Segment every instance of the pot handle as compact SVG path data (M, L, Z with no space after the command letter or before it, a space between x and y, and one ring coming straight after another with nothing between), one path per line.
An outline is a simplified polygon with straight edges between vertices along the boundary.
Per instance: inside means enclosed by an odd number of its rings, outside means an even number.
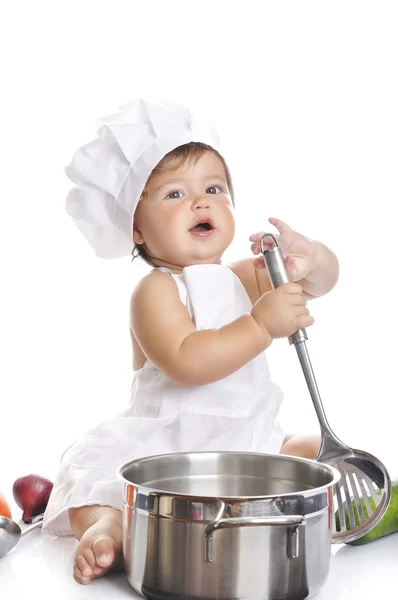
M244 517L221 519L217 519L209 523L205 530L205 558L207 562L214 562L215 558L215 545L213 533L220 529L240 527L277 526L289 527L287 552L288 558L293 559L299 557L299 527L305 523L304 516L296 516Z

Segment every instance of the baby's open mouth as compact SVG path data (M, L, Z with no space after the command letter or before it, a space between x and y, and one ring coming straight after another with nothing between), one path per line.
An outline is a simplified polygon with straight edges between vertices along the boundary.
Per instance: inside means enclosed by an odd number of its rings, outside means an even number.
M210 231L214 229L214 227L211 221L209 220L203 220L190 229L189 231L193 233L197 233L206 232Z

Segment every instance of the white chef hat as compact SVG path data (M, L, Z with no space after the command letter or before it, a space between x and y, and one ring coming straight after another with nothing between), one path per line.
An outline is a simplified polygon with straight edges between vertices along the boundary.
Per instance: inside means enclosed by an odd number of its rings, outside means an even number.
M96 138L78 149L73 156L71 163L65 170L66 174L75 184L66 197L66 211L100 258L115 258L130 255L133 248L132 228L135 209L151 172L165 155L179 146L192 142L199 142L209 145L222 156L218 135L210 123L198 119L184 106L165 100L146 100L139 98L120 107L117 112L98 120L99 127Z

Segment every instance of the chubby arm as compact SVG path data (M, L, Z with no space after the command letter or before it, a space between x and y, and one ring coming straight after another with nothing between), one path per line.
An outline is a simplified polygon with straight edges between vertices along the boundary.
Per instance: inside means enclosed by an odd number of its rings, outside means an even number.
M170 274L156 270L144 278L137 286L131 298L130 321L132 331L147 358L161 371L175 381L184 385L201 385L210 383L230 375L258 355L272 343L272 338L266 329L261 327L251 314L243 315L226 326L216 329L196 331L185 305L181 303L176 285Z

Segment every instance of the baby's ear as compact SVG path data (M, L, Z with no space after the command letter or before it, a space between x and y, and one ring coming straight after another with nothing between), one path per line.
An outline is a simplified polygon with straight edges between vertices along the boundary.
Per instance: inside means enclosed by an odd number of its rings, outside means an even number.
M144 243L144 239L138 225L137 219L134 219L133 224L133 240L135 244L142 244Z

